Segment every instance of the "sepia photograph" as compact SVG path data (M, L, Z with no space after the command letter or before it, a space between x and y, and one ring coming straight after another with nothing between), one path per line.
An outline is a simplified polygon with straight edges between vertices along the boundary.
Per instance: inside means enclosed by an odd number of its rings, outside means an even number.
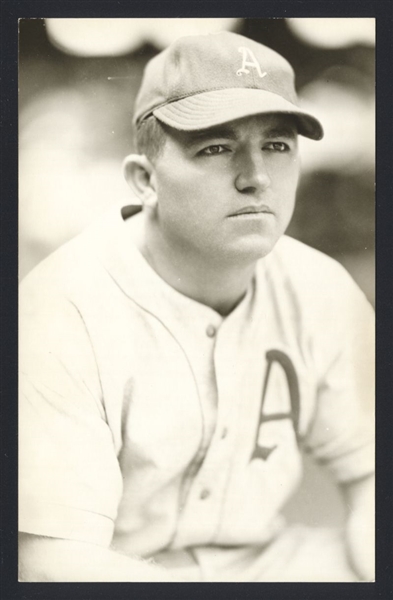
M346 582L375 582L375 22L375 18L26 18L19 19L19 315L18 550L19 582Z

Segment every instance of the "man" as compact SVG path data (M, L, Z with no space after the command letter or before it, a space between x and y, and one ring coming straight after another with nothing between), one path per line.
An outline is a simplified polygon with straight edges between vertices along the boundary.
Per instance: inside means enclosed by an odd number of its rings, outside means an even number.
M136 104L135 121L140 154L128 156L124 164L125 177L143 206L117 208L39 265L21 286L20 518L20 578L25 581L352 581L373 579L373 432L363 410L366 400L373 312L344 269L331 259L283 235L292 216L299 173L298 134L317 140L323 136L320 122L297 106L292 69L279 54L231 32L180 39L148 64ZM279 513L300 482L302 448L329 466L343 490L349 511L343 532L286 525Z

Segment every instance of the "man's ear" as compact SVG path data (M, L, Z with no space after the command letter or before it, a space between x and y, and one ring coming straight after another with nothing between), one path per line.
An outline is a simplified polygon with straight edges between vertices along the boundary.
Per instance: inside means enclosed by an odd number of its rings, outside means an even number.
M128 185L141 201L143 206L153 208L157 202L157 198L154 171L153 166L146 156L142 155L132 154L125 158L123 165L123 172Z

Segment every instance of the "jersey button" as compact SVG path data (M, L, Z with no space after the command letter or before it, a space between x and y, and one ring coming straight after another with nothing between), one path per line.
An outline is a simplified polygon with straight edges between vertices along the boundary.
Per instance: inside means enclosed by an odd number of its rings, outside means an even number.
M207 499L210 496L211 492L207 489L206 488L202 490L200 494L200 499L203 500Z
M206 332L207 336L213 338L215 336L216 332L216 328L211 324L210 323L207 327Z
M225 427L224 427L221 434L221 439L225 439L226 438L228 433L228 429Z

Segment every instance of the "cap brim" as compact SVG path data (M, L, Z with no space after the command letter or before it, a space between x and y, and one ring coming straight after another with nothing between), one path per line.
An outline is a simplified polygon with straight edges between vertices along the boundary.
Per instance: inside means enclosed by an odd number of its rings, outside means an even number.
M258 89L242 88L232 88L205 92L166 104L153 110L154 116L167 125L178 130L191 131L205 129L231 121L248 116L267 113L281 113L294 115L297 121L299 134L315 140L320 140L323 136L323 128L317 119L297 106L274 93Z

